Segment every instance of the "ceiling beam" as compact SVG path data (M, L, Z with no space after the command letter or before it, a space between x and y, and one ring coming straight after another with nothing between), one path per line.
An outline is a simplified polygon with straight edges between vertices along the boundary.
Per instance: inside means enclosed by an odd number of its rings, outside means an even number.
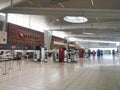
M81 39L86 40L96 40L100 41L98 40L107 41L111 41L120 42L120 39L116 38L110 38L112 39L107 38L95 37L91 38L93 37L76 37L76 38L78 42L80 38L81 41Z
M117 39L111 39L110 41L108 38L105 38L106 39L94 38L94 39L93 38L77 38L78 40L77 41L86 41L86 40L90 40L89 42L91 42L92 39L92 42L94 41L94 42L96 41L99 42L99 41L102 41L101 43L103 43L103 41L109 41L109 42L120 42L120 40L117 40ZM80 40L79 39L80 39ZM82 39L82 40L81 40ZM88 41L87 41L88 42Z
M104 31L108 32L109 31L113 31L117 30L117 26L116 28L108 28L110 27L106 28L94 28L90 27L92 28L86 28L88 27L84 28L79 27L81 28L70 29L72 28L68 29L52 29L49 31L63 31L67 32L72 31L72 32L81 31L97 31L95 30L100 31Z
M2 10L11 6L12 6L11 4L13 4L13 6L18 4L24 2L28 0L15 0L11 3L11 0L8 0L10 1L0 4L0 10Z
M99 35L101 36L97 35L87 35L83 34L79 35L75 35L71 34L73 35L67 35L70 37L77 37L75 38L79 37L78 38L82 37L95 38L99 38L97 37L102 38L116 38L120 39L120 36L113 36L113 37L106 35Z
M120 18L120 10L116 10L104 9L79 9L65 8L32 8L28 7L30 8L26 7L15 7L11 8L8 8L4 10L0 11L2 12L13 13L25 14L40 15L65 15L82 16L94 18L96 17L100 17L115 18Z
M54 31L60 30L60 27L62 26L62 30L66 30L69 29L67 30L74 29L86 28L87 30L87 28L92 29L94 28L99 29L108 29L108 27L112 29L113 29L120 26L120 21L114 21L110 22L102 22L92 23L78 24L77 24L63 25L65 24L61 25L54 26L54 25L50 27L52 31L53 29L53 31L56 30Z

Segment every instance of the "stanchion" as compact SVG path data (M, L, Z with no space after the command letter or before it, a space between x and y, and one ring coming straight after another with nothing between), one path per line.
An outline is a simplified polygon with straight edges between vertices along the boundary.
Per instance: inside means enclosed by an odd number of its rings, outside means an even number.
M22 68L21 61L20 59L18 63L19 65L19 69L21 72Z
M12 64L12 59L10 58L9 57L10 62L9 66L9 70L13 69L12 68L11 65L12 67L11 62Z
M2 68L1 63L1 57L0 60L0 68Z
M1 75L7 75L8 74L7 71L7 67L6 63L7 59L4 59L5 65L4 69L5 67L5 69L3 74Z

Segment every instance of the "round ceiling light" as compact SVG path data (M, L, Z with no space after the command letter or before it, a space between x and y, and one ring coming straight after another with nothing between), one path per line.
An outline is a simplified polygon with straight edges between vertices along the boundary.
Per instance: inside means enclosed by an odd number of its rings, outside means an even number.
M64 19L66 22L75 23L84 23L88 21L89 20L85 17L77 16L65 16Z

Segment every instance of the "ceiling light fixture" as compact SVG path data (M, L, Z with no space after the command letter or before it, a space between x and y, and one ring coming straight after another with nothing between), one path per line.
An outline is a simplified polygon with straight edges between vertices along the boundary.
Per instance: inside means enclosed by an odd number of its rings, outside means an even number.
M91 0L91 3L94 8L94 2L95 1Z
M95 43L93 42L100 43L113 43L117 44L120 43L120 42L114 41L110 41L98 40L94 40L90 39L92 40L88 39L82 39L73 37L69 37L70 42L71 41L75 41L86 42L91 42Z
M33 2L29 1L27 1L29 4L34 5Z
M1 16L5 16L5 14L4 13L0 13Z
M84 23L88 21L89 20L85 17L79 16L65 16L64 19L66 22L75 23Z
M65 8L62 2L59 2L59 5L63 8Z

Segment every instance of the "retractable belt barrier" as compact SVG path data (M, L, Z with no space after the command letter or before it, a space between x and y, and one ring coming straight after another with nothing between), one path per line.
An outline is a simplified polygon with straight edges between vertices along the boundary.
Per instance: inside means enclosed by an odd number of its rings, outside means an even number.
M4 71L2 75L7 75L8 74L7 69L7 63L6 62L11 60L11 58L0 58L1 61L4 62L4 66L1 68L4 68ZM11 63L10 61L9 70L11 69Z

